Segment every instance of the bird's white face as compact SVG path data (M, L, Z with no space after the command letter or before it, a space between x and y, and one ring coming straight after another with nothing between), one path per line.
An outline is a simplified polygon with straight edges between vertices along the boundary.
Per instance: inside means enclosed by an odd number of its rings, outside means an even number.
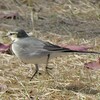
M24 38L28 37L27 33L23 30L21 29L19 30L18 30L11 32L7 32L9 33L5 36L11 38L12 41L18 40Z
M10 39L11 37L12 42L13 41L17 39L18 39L17 36L18 32L8 32L7 35Z

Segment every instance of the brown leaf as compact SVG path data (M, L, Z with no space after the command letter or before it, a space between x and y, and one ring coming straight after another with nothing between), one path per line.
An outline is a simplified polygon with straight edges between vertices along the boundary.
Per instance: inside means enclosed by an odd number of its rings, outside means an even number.
M2 18L9 19L15 19L19 18L19 16L18 12L0 12L0 19L4 19Z
M89 69L96 70L100 69L100 58L98 58L97 61L92 61L84 64L84 68L85 67Z
M62 46L60 47L68 48L72 50L83 51L88 51L86 50L90 49L94 47L91 47L83 45L65 45L63 44L59 46Z
M0 52L3 53L10 54L11 55L12 54L10 49L11 45L11 44L8 45L0 43Z

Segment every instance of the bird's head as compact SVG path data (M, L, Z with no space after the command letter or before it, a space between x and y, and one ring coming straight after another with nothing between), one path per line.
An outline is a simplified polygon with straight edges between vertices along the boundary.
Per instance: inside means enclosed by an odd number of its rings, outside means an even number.
M25 38L29 36L27 34L24 30L20 29L15 31L11 32L13 31L7 33L6 37L10 37L12 39L10 40L15 40L21 38Z

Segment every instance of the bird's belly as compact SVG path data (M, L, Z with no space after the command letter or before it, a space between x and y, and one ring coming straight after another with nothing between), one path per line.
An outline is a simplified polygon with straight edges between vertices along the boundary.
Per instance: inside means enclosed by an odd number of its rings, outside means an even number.
M47 59L50 59L49 60L53 58L58 57L56 54L51 54L49 58L48 57L48 55L44 56L46 55L42 56L41 55L37 56L36 55L34 56L26 55L19 57L23 62L33 64L46 64L47 63ZM19 54L19 56L20 56L20 55Z
M46 63L47 59L47 57L40 57L42 58L34 57L30 58L32 57L24 57L20 59L25 63L36 64L40 64L44 63L42 64Z

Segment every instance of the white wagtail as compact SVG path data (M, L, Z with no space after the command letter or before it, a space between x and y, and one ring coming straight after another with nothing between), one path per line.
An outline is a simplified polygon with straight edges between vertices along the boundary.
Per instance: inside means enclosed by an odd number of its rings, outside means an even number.
M71 52L87 53L91 53L100 54L99 52L87 51L81 51L71 50L68 48L61 47L57 45L52 44L48 42L45 42L41 40L28 36L24 30L20 29L18 30L17 30L14 32L8 32L8 34L6 36L10 37L12 41L12 45L11 48L13 52L22 62L26 63L35 64L36 69L34 74L32 75L31 79L32 81L32 79L36 74L38 71L38 64L44 63L45 65L46 63L46 70L48 67L48 62L50 58L59 56L66 53Z

